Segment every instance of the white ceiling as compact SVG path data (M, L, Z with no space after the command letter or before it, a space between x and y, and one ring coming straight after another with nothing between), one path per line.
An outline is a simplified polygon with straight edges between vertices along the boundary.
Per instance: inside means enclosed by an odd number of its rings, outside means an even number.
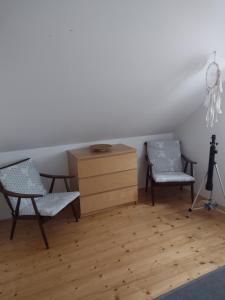
M37 0L0 0L0 151L5 151L54 145L150 134L172 131L177 126L202 103L204 96L204 74L203 69L210 54L215 48L220 55L225 57L225 0L153 0Z

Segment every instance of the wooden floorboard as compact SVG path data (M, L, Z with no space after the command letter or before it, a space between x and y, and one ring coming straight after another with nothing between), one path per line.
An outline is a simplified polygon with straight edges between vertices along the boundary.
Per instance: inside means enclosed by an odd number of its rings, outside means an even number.
M190 199L189 193L175 188L158 189L156 193L156 207L151 207L150 196L142 191L140 195L141 201L136 205L129 205L108 210L93 216L82 218L79 223L74 222L71 213L68 209L52 221L44 225L49 238L50 250L45 250L37 224L33 221L19 221L13 242L8 240L11 220L0 221L0 299L62 299L91 300L150 300L157 296L182 284L200 276L225 264L225 215L215 212L199 211L194 213L190 219L185 218L184 211L189 207Z

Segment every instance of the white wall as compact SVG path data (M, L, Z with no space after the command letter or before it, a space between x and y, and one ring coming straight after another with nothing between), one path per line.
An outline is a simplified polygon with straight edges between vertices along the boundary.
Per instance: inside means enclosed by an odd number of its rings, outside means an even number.
M216 49L224 55L225 51L224 29L225 25L225 0L151 0L0 0L0 151L8 151L67 144L97 140L171 132L183 118L195 110L199 103L199 93L202 89L201 72L211 52Z
M173 138L173 133L167 133L169 134L154 135L137 137L118 139L100 141L96 141L91 143L75 144L58 146L43 148L39 148L27 150L14 151L10 152L0 153L0 165L4 165L4 164L25 158L31 157L35 163L40 172L45 172L55 174L68 174L66 150L78 148L82 147L87 146L94 143L109 143L113 144L120 143L126 144L135 147L137 150L138 176L138 181L139 187L144 187L145 173L146 168L144 161L144 149L143 145L145 141L152 139L156 139ZM0 199L0 219L8 218L10 216L8 207L5 202L2 196ZM63 187L61 185L56 186L56 190L60 191Z
M213 129L207 128L205 120L206 111L203 105L195 112L180 126L175 131L175 136L182 141L182 146L184 151L191 159L195 160L198 164L196 168L196 174L197 182L196 186L195 191L197 191L202 178L207 170L208 164L209 150L210 144L210 138L212 134L216 134L218 143L219 143L218 148L219 152L216 156L216 160L218 163L224 186L225 184L225 112L224 114L219 117L219 121ZM218 184L218 179L216 173L214 176L215 181L214 190L214 198L219 202L225 206L225 202L221 192L220 186ZM222 106L224 113L225 111L225 95L223 95L223 102ZM203 189L202 195L207 197L208 192Z

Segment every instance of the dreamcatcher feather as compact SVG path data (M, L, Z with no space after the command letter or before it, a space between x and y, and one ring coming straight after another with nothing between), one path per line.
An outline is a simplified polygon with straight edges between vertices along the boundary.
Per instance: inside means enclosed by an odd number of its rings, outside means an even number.
M218 115L223 113L222 112L221 107L222 95L223 91L221 77L221 72L218 63L215 62L215 57L216 53L214 51L214 61L209 64L207 68L206 75L206 99L204 104L207 109L206 117L206 121L207 127L213 127L216 122L218 122Z

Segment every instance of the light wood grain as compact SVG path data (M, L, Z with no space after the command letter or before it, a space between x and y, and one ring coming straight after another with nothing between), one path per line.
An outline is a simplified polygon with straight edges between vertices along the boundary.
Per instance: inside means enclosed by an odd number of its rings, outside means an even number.
M81 178L79 181L79 187L81 195L82 196L84 196L98 193L117 189L120 189L124 187L137 186L137 173L136 169L132 170L127 171L114 173L103 175L92 177L85 178Z
M74 175L75 177L70 180L70 187L71 191L78 191L79 189L78 173L77 162L76 158L68 151L67 153L67 157L69 173L70 175Z
M110 150L111 151L98 153L92 151L89 147L84 147L86 148L68 150L68 152L72 155L76 157L80 160L93 159L104 157L107 157L116 155L116 156L121 154L134 153L136 152L135 148L122 144L114 144Z
M19 222L17 228L14 241L8 239L11 222L7 221L0 222L0 300L7 300L17 299L22 300L38 299L45 300L49 299L56 300L117 300L150 300L163 293L219 267L225 264L224 250L225 246L225 215L214 212L200 211L193 213L191 219L184 218L184 210L189 207L190 198L188 193L177 188L165 188L161 190L156 188L157 205L152 207L149 200L150 195L141 194L141 201L136 205L130 205L111 209L99 214L82 218L79 223L73 221L70 210L67 210L52 221L45 225L51 247L47 252L43 247L42 241L39 237L39 231L36 222Z
M113 145L110 152L104 153L95 153L86 148L68 151L68 159L70 174L75 174L78 176L70 182L72 189L80 191L81 215L89 213L92 211L94 213L99 210L125 203L133 202L138 200L137 195L137 164L136 151L134 148L124 145L119 144L117 145ZM128 187L132 187L132 189L127 189ZM126 190L128 194L125 196Z
M128 154L123 154L111 156L102 157L93 159L82 160L78 160L78 170L79 178L84 178L92 176L101 175L110 173L123 171L125 170L136 169L137 165L136 158L136 153L126 153Z
M82 197L81 198L80 202L81 210L83 214L87 214L91 212L96 212L103 209L123 204L129 203L136 202L138 197L137 192L137 186L133 186L131 187L123 188L110 191Z

